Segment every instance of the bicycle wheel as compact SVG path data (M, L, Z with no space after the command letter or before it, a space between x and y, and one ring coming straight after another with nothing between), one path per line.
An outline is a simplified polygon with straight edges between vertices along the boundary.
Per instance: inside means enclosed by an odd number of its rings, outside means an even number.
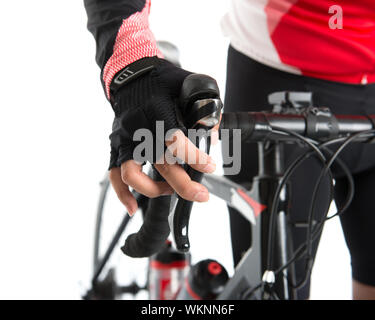
M147 298L147 293L137 294L146 287L148 259L132 259L122 254L120 247L128 235L138 230L142 222L142 215L147 205L147 198L135 193L139 206L141 212L137 212L133 219L129 216L120 202L110 184L108 173L107 172L100 184L101 187L97 209L94 238L93 265L93 273L92 288L85 298L90 299L118 299Z

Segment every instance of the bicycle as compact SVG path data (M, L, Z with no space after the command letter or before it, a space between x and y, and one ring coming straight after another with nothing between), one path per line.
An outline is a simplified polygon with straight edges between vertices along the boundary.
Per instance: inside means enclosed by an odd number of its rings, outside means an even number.
M252 244L236 268L235 272L217 299L296 299L296 289L304 284L311 271L313 263L311 256L313 241L319 237L325 221L343 213L350 203L354 193L354 184L349 171L338 157L345 147L354 142L373 143L375 132L375 116L351 116L333 115L328 108L312 107L311 93L302 92L280 92L269 95L269 101L274 107L272 112L222 113L220 130L227 129L231 132L235 129L240 130L244 140L258 143L259 174L253 179L250 189L222 177L211 175L201 175L190 171L192 177L206 186L209 192L224 200L228 205L237 209L251 224ZM305 243L298 248L293 248L290 235L291 224L288 220L288 200L290 196L288 180L296 168L304 161L314 155L322 164L323 169L312 196L314 200L309 210L308 219L300 225L308 230ZM335 215L328 217L328 207L322 219L318 220L313 215L317 191L323 178L328 175L331 182L330 200L332 200L333 181L331 168L334 163L338 164L348 178L349 190L346 203ZM185 252L189 250L188 226L192 203L174 196L171 202L170 211L167 207L163 214L167 217L164 222L168 224L168 215L175 244L178 250ZM98 279L116 244L130 221L130 217L126 214L103 258L99 260L98 255L101 214L109 184L107 176L103 183L98 212L95 253L95 275L92 282L94 287L99 283ZM309 151L304 153L285 169L283 162L283 144L301 142L308 147ZM118 292L135 294L141 290L147 290L147 286L140 287L134 284L124 287L117 287L109 271L105 282L112 284L112 299ZM297 285L293 262L304 256L309 257L306 269L306 278ZM209 112L204 113L205 117L218 118L218 112L221 108L220 101L212 99L204 102L200 101L195 105L210 106ZM142 210L146 210L146 197L136 194ZM144 256L148 255L151 244L146 244L141 251ZM158 246L168 237L169 231L159 237ZM341 143L337 150L333 151L328 147ZM213 123L206 123L206 127L212 127ZM152 215L146 215L146 222ZM151 246L155 251L155 242ZM139 233L132 238L139 237Z

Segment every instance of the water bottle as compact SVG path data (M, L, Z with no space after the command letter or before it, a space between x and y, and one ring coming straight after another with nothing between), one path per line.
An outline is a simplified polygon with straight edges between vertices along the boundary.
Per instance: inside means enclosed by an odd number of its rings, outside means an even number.
M172 248L170 241L167 241L163 249L150 258L148 281L150 297L151 300L174 300L183 282L187 275L190 268L190 253L182 253Z
M223 266L215 260L208 259L201 261L192 267L191 266L189 273L184 282L178 294L177 299L180 300L214 300L222 292L229 277L227 272Z

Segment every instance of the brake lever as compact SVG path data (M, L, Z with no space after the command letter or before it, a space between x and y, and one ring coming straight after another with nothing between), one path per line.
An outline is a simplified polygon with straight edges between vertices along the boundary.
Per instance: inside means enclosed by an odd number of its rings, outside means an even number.
M190 243L188 234L189 230L189 226L190 216L193 204L193 202L184 199L175 193L176 194L172 195L170 208L169 221L170 228L172 236L173 242L174 247L179 251L184 252L188 252L190 248ZM194 181L199 182L203 179L203 174L189 167L186 171L190 177Z
M188 252L190 248L190 244L188 235L190 216L193 204L193 202L184 199L175 193L171 199L169 218L169 223L173 241L173 243L176 249L182 252ZM219 123L221 114L222 104L221 100L217 98L197 99L191 106L189 114L185 119L188 128L209 130ZM185 164L184 167L187 173L192 180L200 183L204 174ZM206 152L209 153L210 141L208 136L206 143ZM192 141L199 149L200 141L198 137L196 141Z

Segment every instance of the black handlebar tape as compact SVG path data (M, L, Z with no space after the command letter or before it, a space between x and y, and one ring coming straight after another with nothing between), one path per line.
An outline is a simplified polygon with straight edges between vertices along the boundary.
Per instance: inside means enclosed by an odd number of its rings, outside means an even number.
M236 113L223 113L222 118L219 129L219 138L221 138L222 129L227 129L231 130L236 129L241 129L241 137L242 141L246 141L247 139L251 137L254 131L256 122L254 117L250 113L246 112L240 112Z
M173 232L176 249L182 252L188 252L190 248L190 244L188 235L189 233L189 226L190 216L192 208L193 202L184 199L178 196L178 200L175 209L173 219ZM186 171L192 180L200 183L203 177L203 173L197 171L190 167Z
M123 253L131 257L137 258L148 257L160 251L165 244L165 242L168 238L170 231L168 220L170 201L171 196L162 196L157 198L149 199L148 207L144 216L144 222L140 229L137 233L129 235L126 240L124 245L121 249ZM159 174L154 169L154 180L160 181L163 180Z

